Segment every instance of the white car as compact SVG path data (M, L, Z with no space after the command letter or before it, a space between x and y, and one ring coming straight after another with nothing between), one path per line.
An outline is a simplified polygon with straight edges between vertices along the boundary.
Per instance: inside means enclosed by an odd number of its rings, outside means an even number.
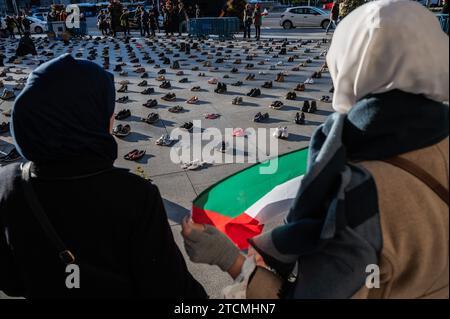
M47 31L47 22L34 17L28 16L25 18L28 19L31 23L30 28L30 32L33 33L37 34L41 34Z
M301 6L299 7L295 7L289 8L281 15L280 24L284 29L291 29L297 27L321 27L324 29L327 27L330 21L330 13L319 8L310 6Z
M47 31L47 23L36 18L29 16L28 16L24 18L30 21L30 32L33 33L37 34L41 34ZM6 26L5 20L6 19L2 18L2 24L5 24ZM17 28L15 28L15 33L17 33Z
M32 16L32 17L40 20L41 21L42 21L46 22L47 20L48 12L41 12L37 13L34 13Z

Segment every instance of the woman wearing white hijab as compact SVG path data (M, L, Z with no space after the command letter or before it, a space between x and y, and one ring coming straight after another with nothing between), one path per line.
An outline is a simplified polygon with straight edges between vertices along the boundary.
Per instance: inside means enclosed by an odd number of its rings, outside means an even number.
M449 120L448 105L449 87L449 37L442 32L436 17L417 2L405 0L382 0L370 2L352 12L337 26L327 58L329 69L335 87L333 105L335 111L311 138L308 169L293 205L283 225L252 239L250 243L257 254L246 259L230 241L213 227L197 225L185 220L183 227L186 249L192 260L218 266L236 279L235 284L225 290L227 297L258 298L449 298L448 279L448 255Z

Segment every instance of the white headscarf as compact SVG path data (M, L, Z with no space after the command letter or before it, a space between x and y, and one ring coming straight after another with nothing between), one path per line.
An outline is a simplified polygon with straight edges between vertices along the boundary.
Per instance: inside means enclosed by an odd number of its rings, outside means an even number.
M449 101L449 38L441 29L437 17L427 9L417 2L408 0L381 0L370 2L358 8L342 20L335 32L327 57L327 62L335 88L333 102L333 107L337 112L346 113L359 100L369 94L382 93L396 89L415 94L422 94L433 100L441 102Z

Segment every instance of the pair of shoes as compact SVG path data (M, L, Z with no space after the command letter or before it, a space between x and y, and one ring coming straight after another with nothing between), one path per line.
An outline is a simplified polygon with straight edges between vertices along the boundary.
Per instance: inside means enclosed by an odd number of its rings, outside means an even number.
M216 119L220 117L220 114L214 113L208 113L204 115L205 119L209 119L211 120Z
M122 84L121 87L116 91L119 93L124 93L128 91L128 85L126 84Z
M157 140L156 140L155 144L161 146L167 146L167 147L173 144L174 140L172 140L168 134L164 134Z
M243 131L245 130L241 128L237 128L233 130L232 135L232 136L237 137L245 137L246 135L245 131Z
M300 112L302 113L300 114L297 112L295 116L294 122L299 125L304 125L305 123L305 116L304 112Z
M0 125L0 134L2 134L6 133L10 131L10 123L2 122Z
M176 96L175 93L169 93L167 94L161 98L162 100L172 102L170 101L174 101L176 100Z
M319 70L319 72L314 72L311 77L311 78L315 79L319 79L322 78L322 74Z
M265 121L269 118L269 114L267 113L261 114L263 113L259 112L254 116L254 122L261 122Z
M123 96L125 97L121 97L116 100L117 103L125 103L129 102L129 97L127 96Z
M184 111L184 108L181 106L177 105L177 106L172 107L168 109L169 112L174 113L180 113Z
M131 111L129 109L125 109L120 111L115 115L115 119L118 120L123 120L131 116Z
M140 93L144 95L149 95L155 93L155 89L153 88L147 88L145 89Z
M202 168L204 168L206 164L205 162L200 162L199 160L195 160L188 163L183 164L182 167L183 169L192 170L196 170Z
M189 79L188 81L188 78L183 78L179 80L179 83L188 83Z
M296 100L297 98L297 94L294 92L288 92L286 95L286 99L289 100Z
M180 69L180 65L178 61L174 61L171 67L171 68L175 70Z
M10 100L16 97L15 96L15 95L13 91L12 90L4 89L4 90L1 96L0 97L3 100Z
M195 97L192 97L186 101L186 103L191 104L197 104L199 102L199 98L197 96L193 96Z
M275 137L279 139L288 139L289 134L288 131L287 127L277 127L273 135Z
M143 105L144 107L151 108L156 107L158 105L158 101L155 99L151 99L149 100L145 103Z
M283 83L285 80L284 74L283 73L279 73L277 76L276 80L274 81L281 83Z
M184 124L180 126L180 128L190 132L193 130L193 123L191 122L188 122L184 123Z
M146 151L144 150L138 150L136 149L126 154L124 157L125 160L133 161L137 161L144 157L146 153Z
M171 88L171 84L170 81L163 81L163 82L160 86L160 88L165 89L169 89Z
M255 76L256 78L255 74L249 74L246 78L245 80L250 81L251 81L255 80Z
M160 117L159 118L159 114L152 112L146 117L148 118L143 118L142 121L148 124L153 124L159 121Z
M235 73L234 74L239 72L240 71L236 68L233 68L231 71L231 73Z
M273 82L271 81L267 81L269 82L265 82L262 86L262 88L269 89L273 88Z
M302 84L298 84L294 90L300 92L301 92L305 91L305 87L306 88L304 83L300 83Z
M7 155L0 157L0 163L10 163L18 160L22 157L19 153L16 148L13 148Z
M315 101L310 101L312 102L306 101L304 101L302 109L302 112L309 113L315 113L317 110L317 102Z
M258 97L262 94L261 93L260 89L255 88L253 89L248 93L247 92L247 96L252 97Z
M230 85L237 87L239 87L243 85L243 82L242 81L238 81Z
M212 78L208 80L208 83L214 85L218 83L218 80L216 78Z
M330 102L331 98L329 97L331 96L325 95L321 97L320 101L325 102Z
M144 80L139 83L138 84L139 87L146 87L148 84L149 83L145 80Z
M125 137L129 135L131 131L131 129L130 125L124 125L120 124L114 128L112 134L117 137L121 137L119 138Z
M190 90L193 92L197 92L201 91L201 87L199 86L195 86Z
M241 105L243 102L243 98L241 97L235 97L234 99L233 97L232 104L235 105Z
M223 94L227 92L227 85L224 83L218 83L217 87L214 91L214 92L219 94Z
M270 108L272 108L276 110L282 109L281 108L285 105L280 101L274 101L270 106Z

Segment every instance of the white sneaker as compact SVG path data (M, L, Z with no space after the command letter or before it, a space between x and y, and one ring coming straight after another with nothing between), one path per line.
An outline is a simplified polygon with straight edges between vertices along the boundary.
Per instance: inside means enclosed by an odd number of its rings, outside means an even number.
M284 139L288 139L289 135L287 127L283 127L285 128L282 128L281 136L280 138Z
M281 137L282 133L282 129L283 128L280 127L276 128L274 134L273 132L273 136L279 139Z

